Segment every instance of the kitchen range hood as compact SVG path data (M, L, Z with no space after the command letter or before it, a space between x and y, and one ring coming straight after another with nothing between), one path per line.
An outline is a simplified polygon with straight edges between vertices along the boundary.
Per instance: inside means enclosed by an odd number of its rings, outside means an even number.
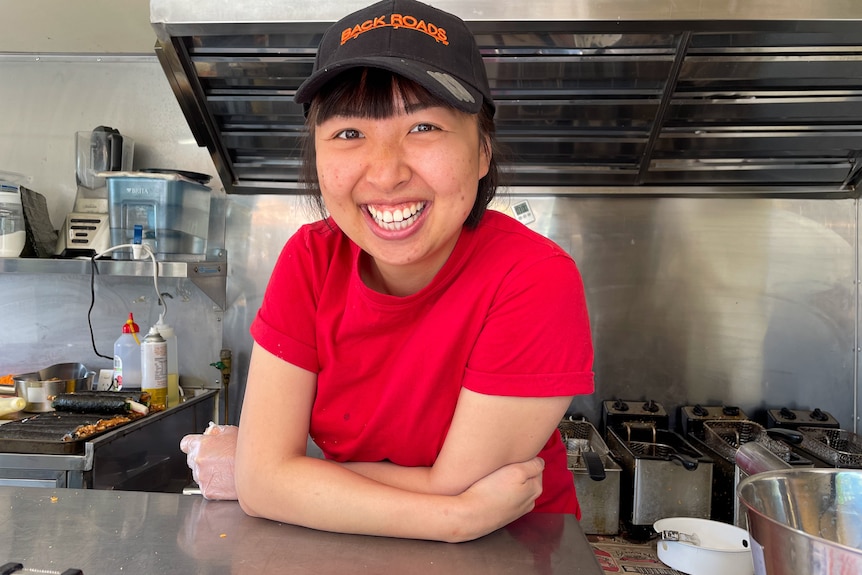
M666 0L534 0L507 3L499 0L428 0L433 5L461 16L476 33L497 106L498 135L511 153L510 181L516 192L561 195L696 195L700 194L835 197L856 197L862 171L862 3L857 0L728 0L713 2ZM198 144L208 147L228 194L299 193L298 172L304 110L292 100L295 89L311 71L318 43L327 26L369 0L216 0L202 3L183 0L150 0L151 22L157 34L156 52Z

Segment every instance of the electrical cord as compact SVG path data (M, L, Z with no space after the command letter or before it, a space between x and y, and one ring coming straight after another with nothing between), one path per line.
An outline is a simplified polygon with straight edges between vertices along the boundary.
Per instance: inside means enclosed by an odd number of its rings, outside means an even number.
M95 341L93 325L92 324L92 317L91 317L95 302L95 296L94 279L97 272L97 267L95 261L97 256L95 255L90 258L91 262L90 285L90 290L91 300L87 316L92 348L95 354L99 357L107 359L113 359L113 357L106 356L98 351Z
M94 284L95 276L98 271L96 263L97 259L121 249L132 249L134 259L139 261L142 250L145 253L143 258L149 257L153 264L153 283L159 302L162 307L162 311L160 314L160 321L162 323L167 313L167 308L166 303L158 287L158 263L156 259L155 254L149 245L143 244L121 244L110 248L100 253L91 256L90 290L91 296L91 300L87 317L92 347L95 354L99 357L113 360L113 356L108 356L103 354L98 351L95 341L94 331L92 323L92 313L95 303L95 289Z

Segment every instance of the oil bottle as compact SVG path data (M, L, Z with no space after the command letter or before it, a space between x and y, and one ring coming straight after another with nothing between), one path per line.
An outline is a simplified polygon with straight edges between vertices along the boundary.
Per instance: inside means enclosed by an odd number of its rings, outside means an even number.
M167 405L168 355L167 342L160 334L157 327L153 325L141 345L142 391L150 394L150 407L157 409L165 409Z
M168 358L167 363L168 367L167 386L167 407L173 407L179 404L180 397L179 392L178 355L177 339L175 331L173 327L165 323L163 316L160 316L158 321L155 326L160 334L165 340L167 344Z

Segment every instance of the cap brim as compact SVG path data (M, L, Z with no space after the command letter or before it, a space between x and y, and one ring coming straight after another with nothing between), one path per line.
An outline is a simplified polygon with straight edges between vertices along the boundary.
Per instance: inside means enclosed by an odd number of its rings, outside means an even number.
M343 72L358 67L381 68L400 75L415 82L457 109L472 114L478 113L481 109L484 98L482 93L460 79L452 77L449 73L427 64L398 57L368 56L345 60L316 71L301 84L294 96L294 101L301 104L308 104L322 87L328 82ZM452 79L456 84L452 85Z

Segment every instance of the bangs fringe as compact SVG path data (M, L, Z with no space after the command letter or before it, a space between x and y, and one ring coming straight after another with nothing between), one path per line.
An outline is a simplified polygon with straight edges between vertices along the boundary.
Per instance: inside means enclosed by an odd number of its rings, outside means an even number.
M405 113L410 105L449 106L445 101L433 95L415 82L385 70L374 68L354 68L343 73L331 81L320 90L318 101L322 103L313 121L318 124L336 116L375 119L382 119Z

